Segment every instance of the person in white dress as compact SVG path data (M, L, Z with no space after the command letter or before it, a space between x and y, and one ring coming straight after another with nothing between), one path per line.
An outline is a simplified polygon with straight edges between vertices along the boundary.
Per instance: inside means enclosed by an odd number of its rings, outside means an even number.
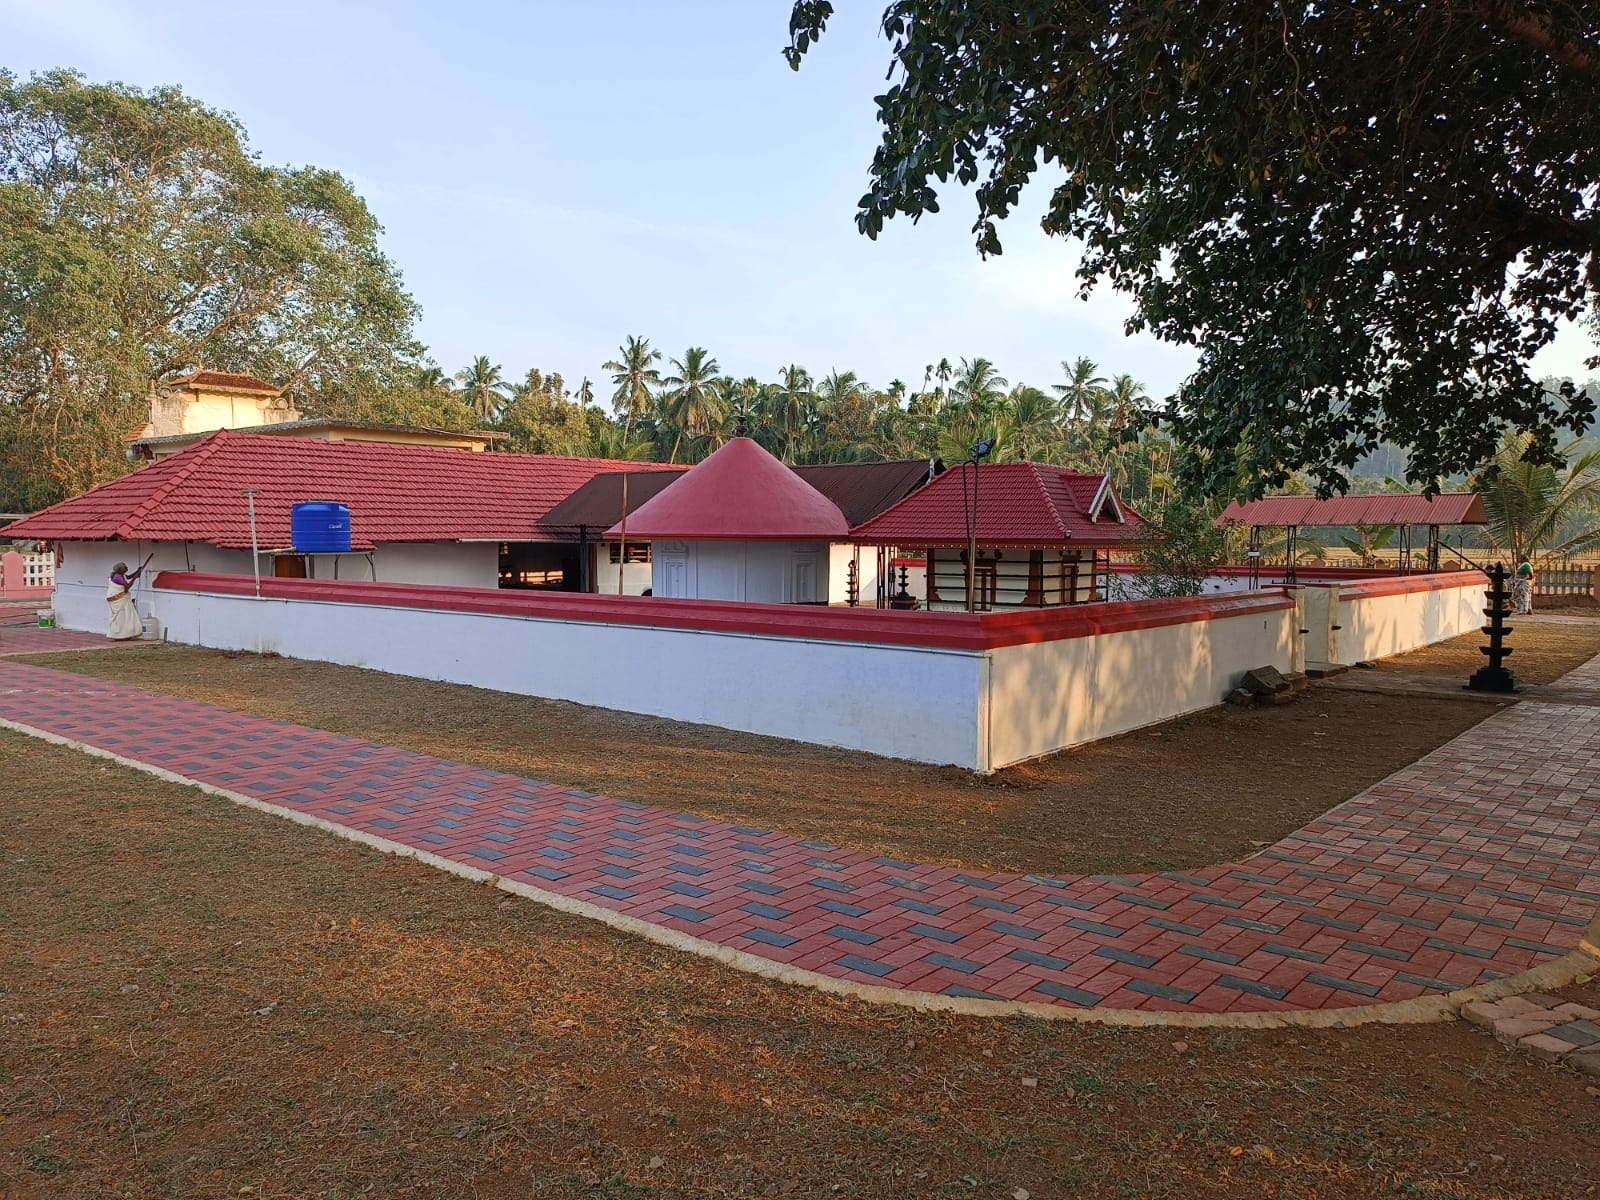
M140 638L142 631L141 621L131 594L132 585L142 573L148 561L130 574L126 563L120 562L114 565L108 585L107 595L110 621L109 637L113 640L128 640Z

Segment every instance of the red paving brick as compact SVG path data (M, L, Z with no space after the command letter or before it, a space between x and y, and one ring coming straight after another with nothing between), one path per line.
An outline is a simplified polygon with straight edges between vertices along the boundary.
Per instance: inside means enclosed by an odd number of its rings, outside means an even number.
M36 623L31 624L7 625L0 619L0 658L49 652L106 649L148 648L156 643L136 640L114 641L104 635L60 628L39 628Z
M0 719L104 749L128 759L776 961L863 983L1064 1005L1212 1012L1348 1007L1445 993L1523 970L1571 951L1600 906L1600 663L1598 657L1556 685L1572 703L1526 701L1501 712L1245 862L1150 875L1059 877L969 871L900 862L762 830L639 805L33 665L0 661Z

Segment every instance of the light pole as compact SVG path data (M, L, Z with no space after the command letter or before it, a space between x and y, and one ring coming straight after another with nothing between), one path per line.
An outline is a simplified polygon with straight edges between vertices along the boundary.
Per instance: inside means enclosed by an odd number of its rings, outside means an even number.
M982 440L972 447L968 462L973 466L971 504L966 510L968 539L966 574L967 610L974 613L977 609L976 582L976 557L978 506L978 471L980 460L991 453L996 441L991 438ZM963 474L963 498L966 499L965 478Z
M261 587L258 538L255 505L255 497L260 494L260 489L254 488L246 488L239 493L247 498L252 545L252 555L256 598L261 598Z

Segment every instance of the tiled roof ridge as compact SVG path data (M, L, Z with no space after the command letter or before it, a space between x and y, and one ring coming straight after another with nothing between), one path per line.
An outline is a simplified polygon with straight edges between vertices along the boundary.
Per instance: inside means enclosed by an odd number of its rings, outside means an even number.
M162 481L117 528L118 535L127 539L134 535L141 520L195 472L198 467L208 461L229 435L228 430L217 430L192 446L172 456L168 461L172 462L181 458L186 459L181 468L171 471L169 478Z
M1071 534L1062 519L1057 499L1040 469L1042 464L1035 462L1028 462L1035 485L1039 491L1051 520L1064 541L1070 540ZM1058 471L1056 482L1063 485L1058 489L1070 498L1071 492L1065 487Z

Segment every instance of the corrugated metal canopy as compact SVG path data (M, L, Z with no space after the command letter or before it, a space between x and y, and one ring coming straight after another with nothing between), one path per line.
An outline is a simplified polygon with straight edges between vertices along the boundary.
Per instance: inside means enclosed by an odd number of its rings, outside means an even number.
M1489 523L1481 498L1475 493L1443 493L1433 497L1404 493L1381 493L1370 495L1334 497L1323 500L1302 496L1274 496L1251 501L1231 503L1218 519L1218 524L1275 527L1418 525L1480 525Z

